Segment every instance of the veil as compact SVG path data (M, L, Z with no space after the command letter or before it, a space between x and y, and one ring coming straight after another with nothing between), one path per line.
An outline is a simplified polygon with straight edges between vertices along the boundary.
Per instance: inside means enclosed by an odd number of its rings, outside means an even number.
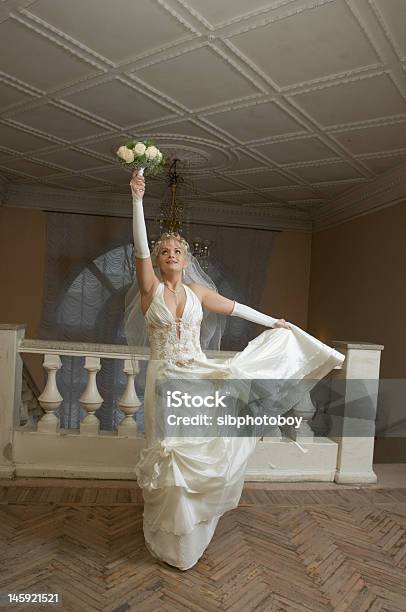
M141 297L135 273L134 278L125 296L124 331L133 361L136 353L140 354L140 349L150 346L143 313L141 307ZM219 314L203 310L203 318L201 323L200 340L202 350L220 350L220 345L226 322L225 317ZM184 269L182 281L185 284L198 283L218 292L216 285L210 277L202 268L197 259L191 252L188 244L182 236L181 241L186 247L186 257L187 265ZM154 271L159 280L163 281L156 257L157 249L153 248L151 256Z

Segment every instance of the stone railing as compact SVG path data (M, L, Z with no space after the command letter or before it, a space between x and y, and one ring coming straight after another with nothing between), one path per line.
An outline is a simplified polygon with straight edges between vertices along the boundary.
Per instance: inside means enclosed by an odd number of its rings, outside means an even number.
M135 389L134 381L139 371L138 363L149 359L149 350L141 347L133 360L126 346L91 344L25 339L25 325L2 324L0 330L0 477L26 476L130 479L135 478L134 466L145 443L145 436L138 430L134 417L140 405ZM282 481L316 480L365 483L377 481L372 466L374 436L314 436L311 427L316 411L310 397L292 409L292 413L303 417L301 428L296 430L285 429L283 434L261 439L248 464L246 480L271 480ZM62 429L55 413L63 400L56 383L56 372L61 368L61 355L84 357L84 368L87 373L87 385L80 398L80 403L86 413L78 429ZM115 432L101 430L96 412L104 402L97 387L97 373L101 367L101 358L121 359L127 382L123 394L117 403L124 416ZM22 354L43 354L43 366L47 375L46 385L37 400L44 411L34 430L20 427L20 414L22 383ZM329 376L351 380L358 377L378 382L381 345L365 343L334 342L333 346L346 355L343 366L334 370ZM207 357L230 357L235 353L223 351L207 351ZM350 427L354 415L343 414L343 431ZM376 411L375 388L371 388L371 402Z

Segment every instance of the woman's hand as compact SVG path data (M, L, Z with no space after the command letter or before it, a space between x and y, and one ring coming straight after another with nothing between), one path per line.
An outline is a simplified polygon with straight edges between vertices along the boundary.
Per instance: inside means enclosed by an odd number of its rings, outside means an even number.
M281 327L289 329L291 329L291 328L288 322L287 322L283 319L279 319L273 326L274 328Z
M145 191L145 180L143 176L139 176L138 173L138 169L134 169L130 183L131 189L133 194L137 196L140 199L142 199L144 195Z

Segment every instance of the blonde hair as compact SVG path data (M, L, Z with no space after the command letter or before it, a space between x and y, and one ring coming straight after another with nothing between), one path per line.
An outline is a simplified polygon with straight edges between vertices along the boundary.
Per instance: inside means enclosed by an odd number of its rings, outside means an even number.
M154 245L152 252L152 256L157 257L163 244L171 240L175 240L175 241L179 242L183 255L186 257L190 251L190 248L188 243L180 234L172 232L164 232Z

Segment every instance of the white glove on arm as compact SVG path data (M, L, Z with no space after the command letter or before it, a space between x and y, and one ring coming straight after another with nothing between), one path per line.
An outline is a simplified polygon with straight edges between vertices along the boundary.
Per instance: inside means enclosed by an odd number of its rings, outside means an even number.
M230 314L230 316L237 316L246 320L263 325L267 327L272 327L279 319L277 319L262 313L248 306L235 302L233 310Z
M150 257L150 252L148 244L146 227L143 208L143 200L136 195L132 190L133 204L133 228L134 250L135 256L142 259Z

